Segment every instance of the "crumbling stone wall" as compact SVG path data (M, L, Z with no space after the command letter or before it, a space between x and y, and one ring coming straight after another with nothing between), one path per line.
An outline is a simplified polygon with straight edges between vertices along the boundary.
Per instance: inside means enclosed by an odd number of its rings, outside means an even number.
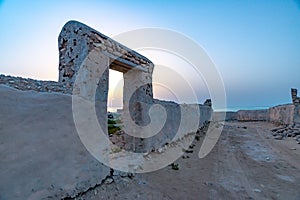
M292 104L279 105L277 106L271 107L267 110L252 110L238 111L238 120L241 121L269 121L273 123L288 125L291 125L300 126L300 97L297 96L297 89L291 89Z
M220 111L218 112L214 112L213 114L213 118L212 116L213 121L224 121L225 118L225 121L233 121L237 120L237 112L229 111L224 112Z
M130 120L132 119L137 126L145 126L151 123L149 116L149 110L153 104L158 104L165 108L167 115L167 120L164 126L159 133L154 136L147 138L140 138L128 135L126 137L127 148L140 152L156 149L169 142L176 133L180 122L180 105L173 102L169 102L153 99L152 76L154 65L150 60L143 56L80 22L72 21L68 21L62 29L58 39L59 47L59 82L65 84L69 92L74 94L79 94L84 91L73 91L75 82L79 75L77 74L82 66L93 66L97 65L105 71L99 79L95 99L98 106L97 115L100 120L101 130L107 131L106 117L109 74L109 69L117 70L123 73L124 80L123 99L123 119ZM210 99L203 105L198 105L202 114L199 122L199 126L203 125L205 121L210 121L212 111ZM80 82L87 85L84 89L87 97L92 94L92 86L89 86L89 82L93 82L95 78L93 74L86 70L86 74L92 77L82 76L86 79ZM85 59L93 52L93 58ZM98 60L97 55L98 53L102 60Z
M167 114L167 118L165 123L162 129L158 133L151 137L147 138L143 138L133 137L126 135L125 137L127 149L133 149L137 152L148 152L155 151L160 148L167 144L170 144L175 137L178 132L180 132L179 128L181 123L186 123L187 127L189 122L182 122L181 120L182 105L170 101L166 101L154 99L154 103L161 105L165 108ZM212 115L212 107L207 105L197 104L192 105L190 104L186 106L194 107L198 107L201 116L197 119L189 119L193 123L198 120L198 127L202 127L204 125L209 121L211 121ZM147 111L147 116L148 114L148 109L142 108ZM148 105L150 104L145 104ZM192 117L192 112L191 115Z
M99 79L96 96L95 99L101 106L97 114L99 118L106 119L109 73L108 69L113 69L122 72L124 75L124 99L123 103L124 107L124 114L129 113L129 109L131 109L131 116L137 123L146 121L147 115L134 115L137 106L144 102L151 104L153 97L152 83L153 63L145 57L104 35L93 29L79 22L73 21L68 21L62 29L58 39L59 47L59 82L65 84L68 91L70 93L74 92L73 88L79 69L89 54L93 50L97 50L102 58L105 62L92 61L95 65L99 64L101 68L105 68L105 71ZM104 119L100 123L103 130L106 130L107 125ZM94 77L85 77L87 82L92 82ZM148 111L141 108L143 112ZM140 86L139 88L135 88L136 85ZM92 87L87 84L87 87ZM132 95L133 91L134 89L134 95Z
M261 110L239 110L237 113L237 120L240 121L267 121L269 117L269 113L267 109L263 109Z
M294 112L293 119L294 117L293 121L296 126L300 126L300 97L297 96L297 89L293 89L292 87L291 92L292 100L294 107Z
M297 89L292 88L291 91L292 101L294 105L300 105L300 97L297 97Z
M58 38L59 50L59 82L63 82L66 83L67 87L72 87L73 84L76 77L76 73L79 69L83 61L91 50L95 48L100 49L103 54L110 58L110 68L125 73L133 68L138 69L148 74L147 79L151 79L153 70L153 64L150 60L143 56L130 49L95 30L79 22L75 21L69 21L63 27ZM150 91L149 95L152 95L152 88L151 86Z
M293 118L295 106L292 104L287 104L283 105L279 105L274 107L269 108L269 121L276 124L283 124L288 125L293 124Z

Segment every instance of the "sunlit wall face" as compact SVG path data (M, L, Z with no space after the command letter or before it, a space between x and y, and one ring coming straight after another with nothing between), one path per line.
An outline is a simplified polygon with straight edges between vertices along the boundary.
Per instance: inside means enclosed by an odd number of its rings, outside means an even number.
M299 54L300 50L300 10L299 1L290 0L284 1L261 1L257 2L245 1L172 1L95 1L91 0L83 1L29 1L5 0L0 2L0 73L39 79L57 80L58 74L58 55L57 38L62 27L68 20L78 20L111 37L120 33L134 29L146 27L160 27L175 30L189 37L194 40L205 49L218 68L224 81L229 107L246 107L269 106L290 102L290 87L300 88L299 70L300 64ZM208 96L205 90L192 76L188 78L199 87L197 93L200 103ZM154 95L164 98L174 99L171 94L154 84ZM154 80L163 72L154 72ZM152 60L150 52L148 56Z

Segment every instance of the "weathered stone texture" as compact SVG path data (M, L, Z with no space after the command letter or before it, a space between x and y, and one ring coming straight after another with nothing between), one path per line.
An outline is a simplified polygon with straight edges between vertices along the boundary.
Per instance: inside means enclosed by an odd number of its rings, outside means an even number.
M166 143L169 143L176 133L180 122L181 106L175 103L157 100L153 100L152 76L154 65L150 60L93 29L81 23L74 21L69 21L63 28L59 36L59 82L64 83L72 90L81 66L91 66L103 68L108 71L108 68L122 72L124 78L123 101L123 111L122 116L125 121L125 124L134 122L133 129L127 130L128 135L125 136L127 148L139 152L143 152L159 148ZM139 126L147 126L151 121L149 115L149 109L156 104L161 105L167 111L167 120L161 131L154 136L149 138L141 138L129 135L130 132L140 132ZM104 105L107 101L108 81L109 77L108 72L99 77L97 89L96 100ZM200 109L201 115L199 126L210 120L212 111L211 106L211 100L207 100L204 106L198 105ZM88 71L83 74L89 74L84 81L80 82L86 85L79 94L85 91L90 91L85 94L92 97L93 87L91 84L95 79L94 74ZM106 120L106 106L98 108L98 117ZM97 54L104 59L108 59L105 64L97 60ZM92 52L94 58L86 60ZM103 123L103 131L107 125ZM73 91L73 94L77 94L77 91Z
M237 120L238 116L237 112L234 112L228 111L226 112L214 112L213 114L213 118L212 116L213 121L233 121Z
M269 121L275 123L280 124L284 124L288 125L293 124L294 118L294 112L295 106L292 104L287 104L285 105L281 105L269 108Z
M294 123L296 126L300 126L300 105L295 105L294 114Z
M295 106L294 111L294 116L293 114L294 120L294 124L298 126L300 126L300 97L297 96L297 89L291 89L291 92L293 104Z
M262 109L264 110L239 110L237 113L237 120L240 121L267 121L269 117L269 113L267 109Z
M297 96L297 89L292 88L291 91L292 101L294 105L300 105L300 97Z
M189 126L188 122L182 122L181 116L184 108L182 106L184 105L177 104L173 102L154 99L153 104L157 104L163 106L165 109L167 114L167 118L165 123L162 129L153 136L148 138L142 138L130 136L126 134L125 136L126 144L126 149L133 150L137 152L149 152L154 151L158 149L167 144L171 143L172 140L179 131L179 127L181 123L186 124L186 126ZM209 121L211 121L213 109L209 106L198 104L193 105L189 104L187 107L197 106L199 108L200 116L196 121L198 124L197 129L203 126ZM133 113L143 115L139 118L144 120L138 120L139 125L144 126L151 122L149 116L149 109L152 104L140 103L138 107ZM195 123L195 119L189 119L190 123ZM190 116L192 117L193 113L189 112ZM188 132L182 133L187 134Z
M79 22L75 21L70 21L64 25L58 39L59 47L59 82L64 82L67 87L71 88L74 82L78 71L83 61L86 57L90 51L96 48L101 50L103 54L110 58L110 68L125 73L132 69L137 69L151 75L147 77L152 78L153 64L150 60L119 43L106 36L95 30ZM151 86L151 93L152 91L152 84Z
M241 121L269 121L273 123L281 124L286 125L291 125L300 126L300 97L297 96L297 89L291 89L292 104L281 105L273 107L268 108L270 109L264 110L248 110L238 111L238 120Z

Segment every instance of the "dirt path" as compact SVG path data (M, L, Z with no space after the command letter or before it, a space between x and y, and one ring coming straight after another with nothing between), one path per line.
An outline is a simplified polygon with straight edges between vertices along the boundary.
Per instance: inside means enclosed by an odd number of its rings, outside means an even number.
M169 166L163 169L150 173L136 175L133 179L125 178L117 178L112 184L105 184L95 188L77 198L78 199L290 199L300 199L300 146L294 140L290 139L277 141L272 138L270 130L275 127L272 124L257 122L242 123L238 122L226 123L219 141L211 153L203 159L198 159L198 153L202 140L196 143L193 153L185 153L190 158L179 158L176 163L179 165L179 170L174 170Z
M213 175L216 182L222 186L216 189L216 197L222 198L218 189L223 188L225 196L231 196L235 199L300 199L300 193L299 189L300 181L300 167L299 169L300 159L299 153L300 147L295 141L275 141L270 135L270 130L274 126L266 123L255 123L228 123L223 132L222 137L217 147L218 151L219 162L215 166Z

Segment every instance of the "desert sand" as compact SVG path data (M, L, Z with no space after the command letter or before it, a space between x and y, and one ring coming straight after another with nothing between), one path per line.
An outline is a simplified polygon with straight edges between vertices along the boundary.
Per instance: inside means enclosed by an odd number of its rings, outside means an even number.
M113 172L93 158L82 145L75 130L71 114L70 95L56 93L29 91L21 91L1 84L0 89L0 143L0 161L0 199L140 199L300 199L300 146L294 139L274 140L271 130L277 127L268 122L226 122L220 138L217 144L209 155L202 159L198 158L199 149L205 135L201 135L200 140L196 141L184 155L175 162L178 169L168 166L160 170L149 173L139 174L125 174Z
M173 170L171 166L155 172L143 174L138 174L132 179L120 179L108 185L103 185L92 189L80 196L76 199L180 199L268 199L300 199L300 193L299 189L300 181L300 148L294 139L288 138L285 140L273 140L270 129L274 128L274 125L264 122L227 122L224 127L221 137L213 150L208 156L203 159L198 159L198 153L203 137L196 145L193 149L193 153L186 153L184 157L176 160L180 170ZM191 158L184 158L187 156Z

